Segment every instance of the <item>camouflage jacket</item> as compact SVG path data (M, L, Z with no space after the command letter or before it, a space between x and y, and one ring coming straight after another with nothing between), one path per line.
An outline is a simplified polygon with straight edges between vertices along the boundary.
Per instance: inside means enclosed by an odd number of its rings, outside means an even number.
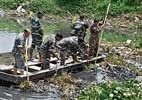
M90 28L90 31L91 35L90 33L91 36L90 37L98 36L100 31L101 31L101 27L96 24L98 23L93 23L95 24L92 24Z
M16 53L20 54L22 53L17 49L19 48L23 49L24 52L25 48L25 44L26 40L23 35L25 33L21 33L16 37L12 51L13 54L18 54Z
M45 40L41 46L41 50L43 50L48 51L52 49L52 50L55 49L56 42L55 37L55 35L52 35L50 36L46 39Z
M40 19L36 17L37 18L32 18L31 21L31 28L32 34L41 35L43 35L43 33L41 21Z
M58 42L58 46L59 46L61 50L71 50L78 49L79 48L78 41L78 37L74 36L70 36L72 37L67 37L63 39Z

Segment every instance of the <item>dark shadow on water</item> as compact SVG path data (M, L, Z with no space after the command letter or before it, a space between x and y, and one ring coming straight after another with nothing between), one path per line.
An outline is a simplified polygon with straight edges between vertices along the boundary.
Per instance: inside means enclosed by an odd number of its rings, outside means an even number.
M30 91L27 90L27 91L22 90L18 87L19 86L5 81L0 80L0 100L61 100L59 96L56 91L56 89L49 86L50 90L44 91L46 92L38 93Z

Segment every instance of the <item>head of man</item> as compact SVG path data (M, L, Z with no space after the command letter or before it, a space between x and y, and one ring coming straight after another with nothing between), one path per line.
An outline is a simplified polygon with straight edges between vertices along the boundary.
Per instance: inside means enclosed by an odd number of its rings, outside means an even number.
M99 20L95 19L94 20L93 22L95 23L99 23Z
M60 41L63 37L62 34L58 33L56 33L55 39L56 41Z
M30 29L24 29L24 34L25 38L29 37L29 36L31 33Z
M38 13L37 11L37 16L40 20L43 16L43 13L39 11Z
M81 47L83 45L85 41L82 39L78 38L78 43Z
M85 17L86 16L82 15L78 18L82 21L83 21Z
M86 21L83 25L85 29L89 28L89 25Z

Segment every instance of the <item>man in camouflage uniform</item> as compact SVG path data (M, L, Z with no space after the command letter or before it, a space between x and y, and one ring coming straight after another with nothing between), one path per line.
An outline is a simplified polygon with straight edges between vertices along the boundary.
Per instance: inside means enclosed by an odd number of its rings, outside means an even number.
M26 41L28 38L30 34L30 30L29 29L25 29L23 33L21 33L17 36L15 40L13 49L12 50L13 55L15 59L14 70L13 74L17 75L15 74L17 74L17 68L20 72L20 74L24 74L25 62L25 54L26 50L25 52L26 48L25 45Z
M55 56L56 57L58 56L54 53L58 52L56 51L57 47L56 45L58 41L59 41L64 37L60 34L58 33L55 35L50 36L50 38L46 39L46 40L41 46L42 55L43 59L42 64L42 69L46 69L50 67L50 61L51 55Z
M99 22L99 21L95 19L93 23L90 28L90 32L91 32L89 40L89 46L90 48L89 55L95 57L97 56L97 54L99 43L99 33L101 32L102 26L104 24L100 23Z
M83 14L82 16L80 16L79 20L78 20L74 23L72 27L71 36L78 36L78 39L80 39L84 40L86 35L86 31L88 27L89 27L87 23L85 23Z
M32 43L30 53L30 60L32 60L33 52L33 51L37 45L37 49L39 53L39 61L41 61L41 58L40 47L42 43L43 35L43 31L41 21L41 19L43 15L40 11L39 13L38 11L37 16L36 18L32 18L31 21L31 25L32 39Z
M67 37L63 39L58 42L58 45L60 49L60 55L61 65L64 65L65 63L66 57L70 55L72 56L74 62L78 61L77 57L77 53L80 52L80 48L81 50L80 45L81 43L83 48L84 41L83 43L82 40L79 44L78 37L74 36L70 36L72 37ZM84 51L81 52L84 53Z

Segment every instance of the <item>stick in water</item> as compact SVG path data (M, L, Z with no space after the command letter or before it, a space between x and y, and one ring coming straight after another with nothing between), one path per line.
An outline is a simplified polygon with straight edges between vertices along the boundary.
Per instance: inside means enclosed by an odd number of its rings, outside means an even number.
M97 52L96 57L98 56L99 48L100 48L100 44L101 42L104 29L104 26L103 27L101 31L99 42L98 48ZM107 18L110 6L110 3L109 3L107 8L106 15L105 16L103 26L104 24L105 25ZM95 61L95 66L96 64L96 59Z

